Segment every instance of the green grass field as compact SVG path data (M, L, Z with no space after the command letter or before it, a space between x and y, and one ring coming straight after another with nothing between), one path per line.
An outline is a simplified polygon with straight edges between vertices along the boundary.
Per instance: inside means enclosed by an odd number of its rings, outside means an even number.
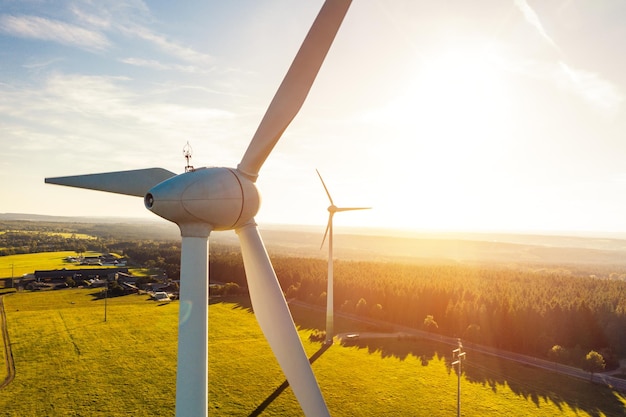
M170 415L175 401L172 396L175 374L177 304L159 306L144 296L128 296L107 300L107 321L104 323L104 300L94 298L100 290L65 290L50 292L16 293L5 297L5 307L16 370L15 380L5 389L0 400L0 414L13 416L128 415L131 409L135 415Z
M65 262L65 258L69 256L76 256L76 252L72 251L62 251L60 252L46 252L27 254L9 255L0 257L0 277L9 277L13 274L14 277L21 277L23 274L32 273L36 270L47 270L67 268L68 269L74 269L84 267L77 264ZM84 256L95 256L101 254L94 252L86 252Z
M76 263L66 262L65 259L69 256L73 257L77 255L75 251L61 251L57 252L46 252L27 254L0 256L0 278L21 277L25 274L34 273L35 270L73 269L94 268L108 268L98 265L90 266L80 265ZM144 268L128 268L133 275L140 276L148 276L154 271ZM87 251L82 255L87 256L97 256L102 254L98 252Z
M97 290L68 289L50 292L16 293L4 296L5 306L16 369L16 379L0 393L0 416L173 416L175 392L176 336L178 303L160 304L148 300L148 296L132 295L107 300L107 322L104 321L104 300L96 298ZM323 324L323 314L296 307L292 310L308 355L320 354L313 366L332 416L427 416L456 415L457 376L449 367L452 346L417 341L390 339L363 339L355 346L334 345L322 353L320 344L308 342L308 335ZM290 389L279 390L284 378L245 299L215 302L210 305L209 366L209 413L213 416L297 416L302 414ZM462 416L626 416L625 398L609 389L542 371L497 360L469 352L462 380ZM338 320L337 330L365 331L362 325Z

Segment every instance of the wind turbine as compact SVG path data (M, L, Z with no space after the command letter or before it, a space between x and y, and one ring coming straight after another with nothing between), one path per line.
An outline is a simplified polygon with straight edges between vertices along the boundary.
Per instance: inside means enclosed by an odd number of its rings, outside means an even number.
M341 208L336 206L325 184L321 175L318 170L316 170L328 197L331 205L328 208L329 216L327 226L321 246L322 248L328 234L329 238L328 272L327 295L326 335L325 343L332 343L334 331L334 299L333 268L333 217L335 213L339 212L361 210L371 209L371 207L359 207Z
M154 168L64 177L46 178L45 182L49 183L143 197L147 209L179 226L182 238L181 253L181 272L176 389L176 416L207 416L208 384L207 360L208 350L208 243L210 232L234 229L240 239L241 249L253 309L260 326L305 414L309 416L329 416L327 408L292 319L290 312L254 219L260 205L259 193L255 185L260 169L284 131L301 108L350 5L351 0L327 0L322 7L266 112L237 168L213 167L191 169L179 175L160 168Z

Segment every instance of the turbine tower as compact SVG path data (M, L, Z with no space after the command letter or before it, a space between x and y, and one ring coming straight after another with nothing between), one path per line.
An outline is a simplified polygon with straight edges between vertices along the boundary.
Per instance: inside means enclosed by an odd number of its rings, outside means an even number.
M284 131L301 108L350 5L351 0L327 0L322 7L266 112L237 168L214 167L189 169L179 175L164 169L156 168L52 178L45 179L49 183L143 197L146 209L180 226L182 241L181 250L180 293L176 390L176 417L195 417L207 415L208 393L208 374L207 370L209 241L210 232L234 229L239 238L252 306L258 322L306 416L329 416L327 408L294 324L288 307L254 219L260 205L260 198L255 183L262 166Z
M331 205L328 208L329 216L327 226L320 249L323 245L328 234L329 240L328 271L327 294L326 334L326 338L325 343L332 343L334 331L334 294L333 271L333 217L335 213L339 212L371 209L371 207L359 207L341 208L336 206L325 184L321 175L318 170L316 170L328 197Z

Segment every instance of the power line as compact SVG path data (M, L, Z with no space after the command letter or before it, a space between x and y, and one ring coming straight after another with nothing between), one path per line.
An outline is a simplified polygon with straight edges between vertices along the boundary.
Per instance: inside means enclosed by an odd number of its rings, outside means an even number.
M457 373L458 378L457 391L457 417L460 417L461 403L461 380L462 366L462 362L466 355L466 352L463 352L463 348L460 337L458 340L458 348L453 350L453 358L457 358L457 361L452 362L452 366L456 365L458 366Z

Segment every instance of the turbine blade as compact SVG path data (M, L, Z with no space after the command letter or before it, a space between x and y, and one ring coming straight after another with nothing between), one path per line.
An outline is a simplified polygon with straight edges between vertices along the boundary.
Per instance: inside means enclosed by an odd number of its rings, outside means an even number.
M181 250L180 293L178 339L178 351L176 385L176 416L207 416L208 382L207 360L208 352L208 242L208 237L187 237L183 236Z
M259 324L292 389L306 416L330 416L327 408L294 324L282 291L255 223L252 221L236 230L241 243L241 249L253 310Z
M154 186L165 180L177 175L163 168L149 168L145 169L102 173L60 177L46 178L45 183L102 191L120 194L142 197Z
M330 194L321 175L317 169L316 170L316 171L320 179L328 197L331 204L332 205L334 205L334 203Z
M268 108L237 169L255 181L260 169L284 131L296 115L304 102L338 30L352 0L327 0L322 7L281 84Z
M337 207L339 208L336 208L336 212L350 211L361 210L368 210L372 208L370 207L357 207L341 208Z
M329 215L327 226L320 248L320 250L321 250L324 244L330 228L332 223L333 212L332 214L332 211ZM332 236L331 234L331 238L332 240Z

